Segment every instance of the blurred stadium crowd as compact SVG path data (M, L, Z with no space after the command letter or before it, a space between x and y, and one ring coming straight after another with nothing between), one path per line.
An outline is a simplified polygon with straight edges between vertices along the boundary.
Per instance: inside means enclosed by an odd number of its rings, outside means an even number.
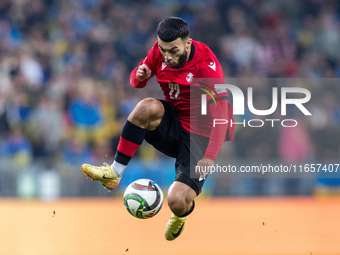
M314 116L306 118L293 111L289 114L300 122L297 128L287 129L266 127L257 129L238 128L235 142L222 152L229 158L279 159L286 162L300 163L310 159L335 160L340 158L340 86L337 81L340 76L340 3L335 0L216 0L210 1L178 0L172 1L152 0L1 0L0 5L0 157L1 161L0 172L8 168L20 169L38 164L45 169L56 169L63 176L67 176L73 171L79 171L82 163L101 164L105 161L112 162L121 129L128 115L140 99L147 97L162 98L162 94L154 78L145 89L137 90L129 86L129 73L145 56L156 40L156 26L166 16L179 16L187 21L191 29L191 37L208 45L220 60L226 77L259 79L266 78L305 78L297 86L306 88L311 91L312 99L308 106ZM271 84L264 82L253 86L259 108L271 106ZM136 158L147 165L167 159L144 143Z

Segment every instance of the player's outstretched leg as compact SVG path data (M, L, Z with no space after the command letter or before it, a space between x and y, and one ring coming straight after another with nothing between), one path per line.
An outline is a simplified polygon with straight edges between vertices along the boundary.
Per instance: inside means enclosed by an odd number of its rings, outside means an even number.
M185 184L180 182L175 181L169 189L168 196L168 204L173 213L172 214L166 226L165 231L165 236L166 240L171 241L175 239L183 232L186 220L188 215L194 210L195 204L194 200L193 200L196 196L196 192L191 188Z
M118 185L124 171L133 156L144 140L147 130L153 131L159 125L164 114L164 107L160 101L152 98L147 98L139 102L129 116L123 128L114 161L112 165L104 164L104 166L94 166L87 164L82 164L82 170L86 173L88 177L92 178L92 181L97 180L106 188L110 190L114 189Z

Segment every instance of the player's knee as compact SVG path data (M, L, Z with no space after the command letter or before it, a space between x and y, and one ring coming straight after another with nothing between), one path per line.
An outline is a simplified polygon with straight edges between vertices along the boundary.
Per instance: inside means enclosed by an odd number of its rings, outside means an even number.
M174 214L178 216L180 216L186 213L188 207L188 203L187 202L184 198L176 197L168 197L168 203L169 207Z
M140 114L142 114L144 113L148 115L149 116L157 115L162 109L163 105L162 104L159 100L152 98L145 98L137 104L136 109Z
M150 120L151 119L155 119L160 118L163 116L164 112L163 106L161 102L159 100L151 98L145 98L137 104L135 108L129 117L129 121L146 122Z

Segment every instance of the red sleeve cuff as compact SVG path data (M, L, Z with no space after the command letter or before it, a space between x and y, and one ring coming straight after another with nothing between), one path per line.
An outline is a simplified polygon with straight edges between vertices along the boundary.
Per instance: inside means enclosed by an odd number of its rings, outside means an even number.
M130 74L130 83L133 87L138 88L144 88L146 85L148 81L148 79L142 82L139 81L136 76L137 68L136 66L135 70L134 68Z

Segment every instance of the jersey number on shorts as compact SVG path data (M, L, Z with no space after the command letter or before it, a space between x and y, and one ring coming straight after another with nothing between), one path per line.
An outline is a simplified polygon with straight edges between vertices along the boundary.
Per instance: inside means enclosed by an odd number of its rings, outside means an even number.
M175 83L176 84L170 83L169 84L170 91L169 94L171 99L179 100L178 98L179 92L180 94L180 89L179 84Z

